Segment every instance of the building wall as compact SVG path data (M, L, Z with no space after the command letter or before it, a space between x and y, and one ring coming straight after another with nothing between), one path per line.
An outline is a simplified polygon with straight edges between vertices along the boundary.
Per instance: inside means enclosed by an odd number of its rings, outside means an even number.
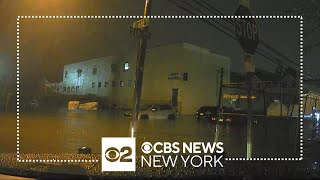
M220 76L219 71L222 66L224 69L224 82L229 82L230 78L230 59L225 57L214 54L205 49L185 43L179 43L160 46L148 49L146 53L141 101L142 103L153 102L171 102L172 96L172 88L178 88L178 107L182 114L194 114L200 106L209 105L216 105L218 100L219 80ZM64 70L63 81L60 85L60 92L64 94L76 94L83 95L92 94L105 97L113 104L117 104L117 106L131 106L133 101L136 57L136 53L132 53L122 58L112 57L100 58L82 62L65 65ZM187 73L187 81L182 79L182 73ZM97 68L97 74L93 76L92 72L95 67ZM78 76L78 69L82 69L81 76ZM169 79L169 77L175 77L180 79ZM129 69L125 69L125 65L129 65ZM111 66L115 67L115 71L112 70ZM95 87L91 88L94 81ZM101 87L97 88L100 81ZM175 72L178 76L172 76ZM107 81L107 87L103 86ZM67 70L67 75L64 74ZM79 86L78 90L75 89Z
M147 50L144 68L143 84L141 102L160 102L171 101L173 88L178 88L178 102L180 103L181 113L184 114L194 114L199 107L205 105L216 105L218 97L219 81L220 76L218 72L223 65L224 69L224 82L229 82L230 76L230 59L225 57L213 54L206 50L186 43L180 43L152 48ZM117 86L118 90L116 96L119 104L125 104L130 105L133 99L133 88L135 69L136 55L133 54L126 57L120 64L122 66L125 62L129 62L130 66L129 71L124 72L120 71L119 81L124 81L126 86L128 81L132 81L132 85L124 87ZM178 73L181 77L181 73L188 73L188 80L169 80L168 77L173 73Z
M93 94L98 96L111 97L112 91L112 81L115 75L117 75L112 72L111 65L116 64L119 59L118 57L102 57L104 58L99 58L87 61L70 64L64 66L63 81L60 86L59 92L63 94L71 94L84 95ZM96 68L96 74L93 74L93 69ZM79 75L78 70L83 70ZM99 83L101 83L101 87L99 87Z

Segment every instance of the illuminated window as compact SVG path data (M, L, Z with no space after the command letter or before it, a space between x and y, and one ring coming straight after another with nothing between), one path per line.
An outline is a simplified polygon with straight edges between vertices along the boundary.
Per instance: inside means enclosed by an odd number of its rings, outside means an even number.
M68 71L65 71L65 77L66 79L68 75Z
M123 87L124 85L124 81L120 81L120 87Z
M78 77L80 77L82 72L82 69L78 69L77 71Z
M112 81L112 87L115 87L116 86L116 82L114 81Z
M79 90L79 86L76 86L76 92L80 91Z
M129 64L130 63L126 62L124 64L124 71L130 70L129 69Z
M102 87L101 86L101 82L98 82L98 88Z
M92 75L96 75L97 73L97 68L95 66L92 71Z
M95 82L92 82L92 88L95 88Z

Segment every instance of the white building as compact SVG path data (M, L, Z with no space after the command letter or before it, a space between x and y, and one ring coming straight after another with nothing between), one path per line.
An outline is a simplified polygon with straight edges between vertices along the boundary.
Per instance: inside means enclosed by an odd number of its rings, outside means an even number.
M170 102L177 105L182 114L194 114L200 106L209 105L216 105L218 100L219 82L220 75L219 71L223 66L224 70L224 82L229 82L230 76L230 59L213 53L208 50L186 43L176 43L174 44L169 44L147 49L144 67L143 86L141 100L142 102ZM111 104L116 104L119 106L132 105L133 95L135 74L136 52L124 57L114 57L100 58L87 61L70 64L64 66L64 72L63 81L56 86L60 93L67 94L77 94L81 95L92 94L107 98Z
M63 80L61 83L51 84L51 86L53 85L59 93L63 94L82 95L90 95L90 94L98 96L105 97L112 93L112 88L110 88L115 75L113 72L113 66L119 61L119 57L109 56L111 57L105 57L69 64L64 66Z

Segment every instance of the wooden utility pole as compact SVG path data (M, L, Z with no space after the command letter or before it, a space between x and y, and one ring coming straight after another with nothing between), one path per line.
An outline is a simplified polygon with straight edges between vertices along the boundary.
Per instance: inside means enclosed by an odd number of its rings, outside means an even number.
M138 119L139 108L140 104L141 94L142 85L143 77L143 73L144 63L147 45L147 40L149 37L149 18L146 16L149 16L151 11L151 0L146 0L145 3L144 14L144 18L134 23L131 29L131 32L139 38L138 48L137 55L136 67L135 78L134 94L133 107L133 114L132 118L133 122Z
M217 108L218 106L218 112L219 110L218 114L219 112L218 120L216 120L215 136L215 142L218 142L219 138L219 119L220 119L222 115L221 113L223 112L221 106L222 96L223 80L224 72L223 67L221 67L220 72L220 82L219 91L218 104Z
M224 71L223 67L221 67L220 72L220 79L219 94L218 105L219 111L221 107L222 95L223 81Z

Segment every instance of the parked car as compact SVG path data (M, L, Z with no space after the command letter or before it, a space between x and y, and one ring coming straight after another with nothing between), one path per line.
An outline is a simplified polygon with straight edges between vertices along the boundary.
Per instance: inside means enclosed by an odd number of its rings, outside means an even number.
M196 113L197 120L211 120L217 116L218 111L218 107L216 106L203 106L199 108Z
M138 119L176 119L177 117L177 115L175 109L169 104L151 104L149 105L142 105L139 109ZM131 110L124 112L123 115L125 117L132 117L132 110Z
M222 106L220 110L222 114L219 118L219 108L216 106L203 106L199 108L196 114L197 120L205 120L213 122L223 123L227 123L228 124L234 121L239 122L240 122L239 119L243 118L244 111L236 110L230 107L229 107Z

